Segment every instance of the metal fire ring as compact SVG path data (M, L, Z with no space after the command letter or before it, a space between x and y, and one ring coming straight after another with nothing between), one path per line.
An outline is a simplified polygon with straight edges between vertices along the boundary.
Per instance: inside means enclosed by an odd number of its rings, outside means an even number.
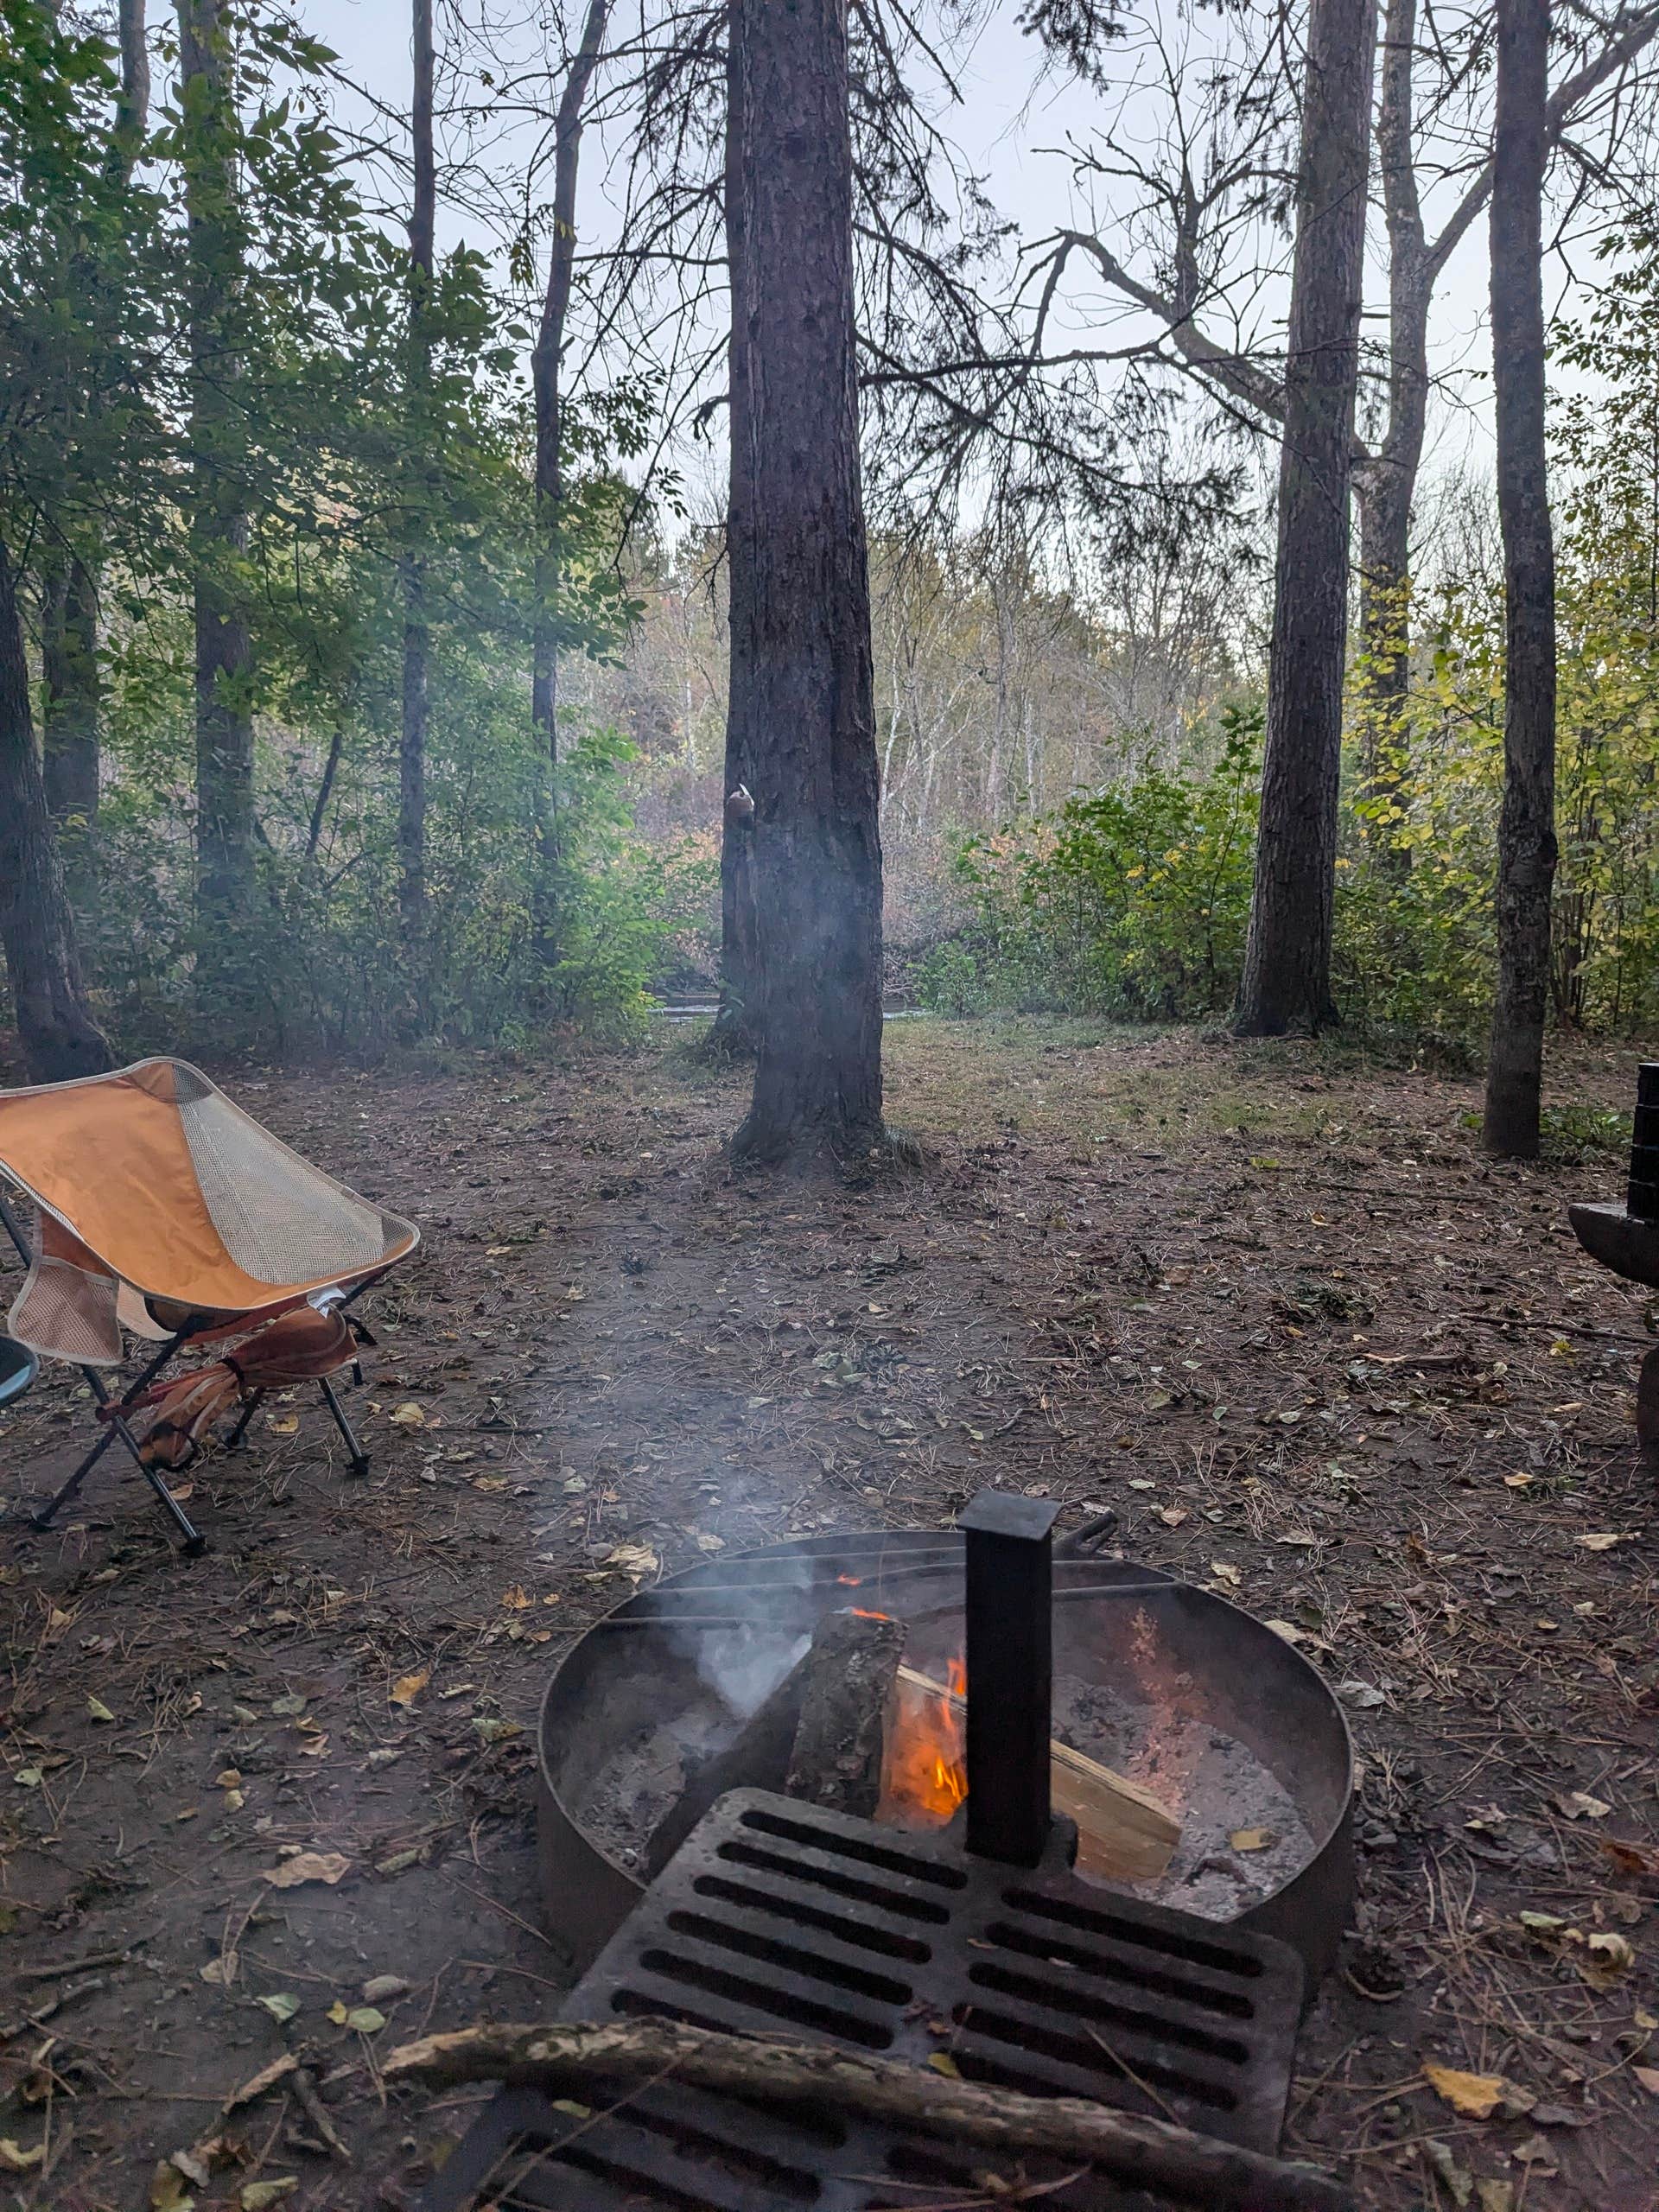
M1226 1600L1136 1562L1087 1560L1090 1584L1135 1581L1173 1658L1201 1683L1215 1723L1246 1745L1287 1789L1315 1843L1311 1857L1281 1888L1249 1904L1229 1923L1279 1937L1298 1949L1307 1967L1309 1994L1332 1966L1351 1913L1356 1878L1351 1817L1354 1788L1353 1749L1343 1711L1317 1669L1275 1633ZM632 1594L583 1632L557 1663L544 1695L538 1727L537 1815L539 1868L546 1920L578 1971L585 1971L645 1893L645 1881L593 1840L566 1797L579 1789L583 1727L615 1673L617 1621L663 1619L663 1627L624 1630L632 1660L658 1650L665 1675L685 1665L683 1645L673 1644L671 1615L702 1586L718 1592L722 1612L740 1607L734 1583L760 1597L791 1587L827 1593L841 1577L855 1577L866 1586L931 1551L948 1554L962 1541L955 1530L916 1529L830 1535L721 1557ZM1084 1570L1072 1554L1057 1581L1056 1608L1065 1607L1065 1586Z

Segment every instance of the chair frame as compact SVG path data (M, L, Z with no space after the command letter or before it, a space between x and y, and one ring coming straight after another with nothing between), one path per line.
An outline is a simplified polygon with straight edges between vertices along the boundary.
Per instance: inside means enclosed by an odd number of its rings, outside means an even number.
M153 1355L124 1393L115 1395L97 1366L74 1362L100 1408L107 1408L105 1431L55 1495L27 1515L33 1528L48 1531L59 1512L72 1501L112 1442L121 1442L179 1534L181 1552L189 1558L202 1554L207 1541L195 1527L159 1469L146 1462L128 1418L143 1392L160 1376L175 1356L198 1336L224 1328L230 1316L212 1313L173 1334ZM352 1474L365 1476L371 1464L353 1429L331 1377L318 1378L321 1393L349 1453ZM34 1262L29 1243L3 1186L0 1184L0 1224L26 1268ZM268 1392L257 1389L250 1395L224 1447L227 1452L240 1448L249 1425ZM346 1309L390 1270L383 1267L363 1277L339 1302Z

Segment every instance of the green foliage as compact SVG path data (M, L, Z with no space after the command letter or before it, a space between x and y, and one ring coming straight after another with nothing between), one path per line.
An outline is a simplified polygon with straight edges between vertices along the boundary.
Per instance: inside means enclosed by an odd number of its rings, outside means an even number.
M919 982L925 1001L941 1010L965 1014L998 1004L1032 1010L1056 1007L1143 1018L1205 1015L1225 1009L1236 987L1248 914L1262 728L1260 707L1236 703L1223 712L1220 753L1208 771L1176 772L1152 763L1126 784L1071 799L1057 816L960 844L955 867L976 910L968 929L927 957Z

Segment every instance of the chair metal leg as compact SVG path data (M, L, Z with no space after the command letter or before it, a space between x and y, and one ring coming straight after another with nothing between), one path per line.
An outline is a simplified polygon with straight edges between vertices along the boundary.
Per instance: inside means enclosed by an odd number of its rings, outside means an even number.
M338 1429L349 1451L352 1473L359 1478L367 1474L370 1463L355 1436L332 1381L323 1377L320 1382L321 1390Z
M265 1389L257 1389L248 1399L234 1427L224 1443L223 1449L227 1453L238 1450L243 1442L247 1428L267 1395Z
M147 1463L125 1415L131 1405L168 1363L186 1340L186 1332L178 1333L155 1355L123 1395L106 1430L57 1494L29 1516L35 1529L47 1530L61 1508L73 1498L111 1442L119 1439L179 1532L184 1554L194 1557L206 1548L206 1541L184 1511L159 1471ZM112 1395L98 1370L87 1365L80 1370L99 1407L111 1404Z

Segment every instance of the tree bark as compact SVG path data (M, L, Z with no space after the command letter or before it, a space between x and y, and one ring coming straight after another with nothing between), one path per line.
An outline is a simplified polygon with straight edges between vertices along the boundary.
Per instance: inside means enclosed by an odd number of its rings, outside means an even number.
M881 864L867 550L858 447L846 0L732 0L730 30L740 160L734 327L729 545L734 721L756 809L752 841L759 955L751 994L760 1030L753 1105L733 1144L735 1156L766 1162L824 1148L837 1154L867 1148L881 1136Z
M1491 285L1498 504L1505 567L1504 790L1500 821L1497 906L1498 974L1485 1096L1483 1139L1489 1151L1529 1158L1539 1151L1543 1031L1548 1002L1552 893L1557 854L1554 819L1555 634L1553 536L1548 499L1541 204L1545 162L1549 0L1498 0L1495 148L1491 209Z
M240 488L242 430L236 306L242 274L243 243L229 123L228 38L218 0L178 0L181 102L186 118L183 178L188 221L196 747L198 993L210 1012L246 995L245 929L253 894L253 658L243 567L250 540Z
M737 556L733 518L753 512L753 490L747 476L747 450L740 448L735 428L740 416L747 421L750 404L746 387L747 349L741 339L748 323L743 293L745 257L742 244L744 152L737 40L728 36L724 213L732 334L728 348L728 415L732 428L727 535L728 572L728 679L723 776L728 801L721 824L721 951L719 1005L710 1039L711 1050L734 1058L753 1058L760 1037L753 855L754 808L735 801L734 794L748 791L754 766L748 754L756 715L750 695L754 672L748 650L739 651L732 565Z
M72 554L51 567L42 593L41 626L44 780L48 801L63 845L86 855L96 824L100 785L99 707L100 684L98 661L98 599L96 577L83 560Z
M641 2085L671 2075L677 2083L742 2098L854 2113L893 2126L1005 2152L1046 2152L1099 2171L1130 2185L1226 2212L1352 2212L1352 2192L1311 2166L1281 2161L1155 2118L1118 2111L1086 2099L1037 2097L959 2080L904 2061L872 2058L835 2045L769 2043L664 2020L642 2018L619 2024L482 2025L426 2038L397 2048L385 2063L386 2079L446 2084L489 2080L565 2094L598 2081Z
M1312 0L1286 378L1286 415L1280 480L1274 607L1269 652L1268 726L1254 893L1236 1024L1241 1034L1280 1034L1294 1028L1318 1029L1336 1019L1330 975L1346 632L1351 474L1376 20L1375 0Z
M79 971L73 921L34 734L27 656L14 575L7 550L0 545L0 944L3 944L11 998L28 1072L34 1082L53 1082L102 1072L113 1065L112 1054L87 1005Z
M566 488L563 465L564 427L562 366L577 243L575 223L581 145L587 99L604 46L613 0L589 0L580 41L570 64L555 118L552 232L542 313L531 358L535 442L535 530L531 722L540 747L542 768L537 812L538 876L537 938L544 966L558 958L560 931L552 878L559 845L555 775L558 762L558 601L563 571L563 519Z
M1388 423L1383 439L1356 478L1359 497L1362 680L1359 702L1363 796L1383 809L1401 805L1408 737L1405 712L1410 681L1410 519L1425 437L1428 389L1427 328L1433 281L1417 181L1413 81L1418 0L1386 0L1376 137L1389 247L1389 364ZM1377 823L1376 848L1386 865L1399 869L1409 860L1386 815Z
M413 951L424 936L425 775L429 711L429 629L427 617L425 564L421 547L426 518L423 512L411 516L400 567L404 614L397 834L399 917L404 945ZM411 130L413 179L409 231L407 386L410 461L417 474L425 439L431 434L424 407L431 378L430 299L435 257L435 174L434 137L434 48L432 0L413 0Z

